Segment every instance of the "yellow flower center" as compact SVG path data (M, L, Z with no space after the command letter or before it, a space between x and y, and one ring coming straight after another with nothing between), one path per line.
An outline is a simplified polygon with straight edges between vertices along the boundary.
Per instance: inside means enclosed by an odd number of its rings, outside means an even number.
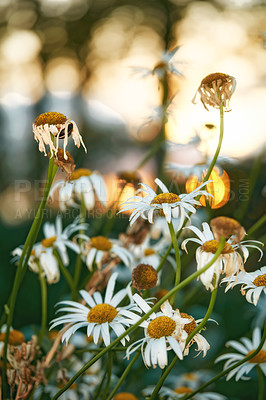
M206 242L201 246L201 250L205 252L216 253L217 250L219 246L219 242L215 240L211 240ZM234 251L232 247L229 243L225 242L222 252L222 254L224 254L233 253Z
M87 319L89 323L96 323L101 324L107 322L109 323L113 321L116 316L118 312L114 307L108 304L103 303L97 305L92 308L91 309L88 314Z
M266 274L262 274L264 275L257 276L254 280L253 283L254 285L259 287L260 286L266 286Z
M139 174L135 171L120 171L122 172L118 173L118 178L125 181L129 183L134 183L132 184L137 185L139 184L141 180Z
M38 116L35 120L34 124L37 126L46 125L44 124L53 125L62 125L66 122L67 118L62 114L57 112L47 112Z
M158 278L158 275L156 271L151 265L145 264L139 264L135 269L134 267L132 274L132 278L133 286L139 290L139 291L143 290L150 289L156 286Z
M180 387L175 389L174 392L179 394L192 393L193 393L193 390L191 388L183 386Z
M84 176L90 176L92 173L93 172L89 169L84 168L80 168L76 170L71 174L70 179L71 180L76 180Z
M165 336L169 336L174 332L176 328L176 324L174 320L173 320L169 317L165 316L161 316L156 318L150 322L147 329L147 333L151 338L155 338L158 339Z
M138 398L134 395L130 393L126 392L121 392L117 394L116 394L113 399L116 400L138 400Z
M111 250L112 246L112 245L111 241L107 238L103 236L95 236L97 237L92 237L90 240L90 245L98 250L107 251Z
M228 79L231 77L227 74L221 73L212 73L207 76L201 81L201 85L206 85L211 88L212 88L212 83L215 81L218 85L218 81L220 81L219 84L219 86L222 86L222 84L226 83Z
M25 338L22 332L14 329L9 332L9 336L8 343L11 345L17 346L20 345L25 342ZM0 342L4 341L5 339L5 333L0 333Z
M179 201L180 201L180 197L177 195L173 193L160 193L162 194L158 194L152 201L151 204L161 204L166 203L170 204L175 203Z
M259 353L257 353L254 357L247 361L250 363L255 363L257 364L266 363L266 351L264 350L260 350ZM251 354L251 353L255 351L255 349L251 351L247 354L247 356Z
M145 248L144 255L147 256L155 254L155 252L152 248L147 248L146 250Z
M42 240L41 242L42 246L47 248L52 247L54 243L57 239L57 236L52 236L54 237L47 238Z
M197 375L194 373L186 373L183 375L186 380L196 381L197 379Z
M185 324L184 329L187 333L188 335L192 332L194 331L197 326L194 317L193 320L189 323ZM186 313L181 313L181 317L184 318L192 318L191 316Z

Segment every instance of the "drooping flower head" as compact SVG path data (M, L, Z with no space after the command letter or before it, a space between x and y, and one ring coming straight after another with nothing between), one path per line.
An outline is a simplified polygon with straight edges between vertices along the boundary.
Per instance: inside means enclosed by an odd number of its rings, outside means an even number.
M207 105L216 108L220 108L221 104L223 104L225 111L229 111L229 102L233 93L234 93L236 85L236 81L234 77L227 74L221 73L211 73L202 80L192 101L195 105L197 95L200 94L200 99L202 103L206 110L208 110Z
M237 221L235 219L223 216L218 216L220 217L213 218L210 222L210 224L215 240L220 241L220 240L223 235L226 239L230 238L231 244L239 243L244 237L246 234L246 232L242 225Z
M66 149L68 141L68 137L72 136L73 139L76 146L79 148L81 143L87 153L87 151L83 141L76 124L73 120L67 118L63 114L56 112L47 112L38 116L35 120L32 126L35 140L39 143L39 151L47 155L45 145L49 146L51 156L57 153L59 146L59 139L63 139L64 158L67 159Z
M209 269L203 273L199 277L206 288L213 290L217 285L219 280L220 274L224 274L229 277L239 273L240 270L244 270L244 264L249 254L247 247L253 247L259 250L262 256L263 253L260 248L253 243L263 244L261 242L255 241L245 241L235 244L231 244L230 238L229 240L225 242L223 249L217 260L213 263ZM203 222L203 233L197 227L191 226L184 228L192 230L199 238L190 238L183 241L181 246L183 250L187 251L186 245L190 240L201 245L196 251L197 269L200 270L212 259L218 248L219 242L215 238L208 224ZM239 248L243 254L243 259L237 251Z

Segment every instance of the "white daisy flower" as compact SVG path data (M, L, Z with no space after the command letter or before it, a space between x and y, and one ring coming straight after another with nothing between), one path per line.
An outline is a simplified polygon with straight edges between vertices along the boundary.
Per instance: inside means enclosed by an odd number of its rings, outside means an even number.
M191 394L195 390L188 386L178 386L177 388L173 389L163 386L160 391L159 395L160 399L169 400L174 400L183 399L185 394ZM198 393L193 396L193 400L224 400L228 399L224 396L213 392L206 392L202 393ZM150 386L150 387L145 388L142 392L144 396L148 396L151 395L154 390L155 387Z
M85 262L89 270L93 270L93 264L96 263L98 270L111 259L118 257L127 267L131 267L134 259L130 251L121 246L119 241L114 239L110 239L106 237L102 236L97 236L89 238L84 235L81 237L87 241L82 243L82 253L85 259Z
M241 291L242 295L246 295L246 298L248 302L252 303L256 306L261 294L263 293L266 294L266 266L265 266L255 271L250 273L245 272L241 272L238 276L228 277L230 278L224 278L221 283L228 282L225 292L237 285L241 283Z
M127 348L126 355L127 357L141 346L143 361L147 367L153 366L155 368L157 364L163 369L168 363L167 351L172 349L179 358L179 359L183 359L183 352L185 345L185 338L187 335L183 328L185 324L191 321L191 319L183 318L181 316L178 309L173 310L169 302L167 301L161 305L161 312L151 314L149 318L139 326L144 327L145 337L138 340ZM150 311L151 308L144 299L142 299L137 293L133 297L138 306L146 313Z
M207 353L207 352L210 348L210 346L206 339L199 332L195 335L194 335L190 342L187 345L184 351L184 355L188 355L190 346L194 343L196 343L198 347L195 351L199 351L199 355L202 351L203 353L203 357L205 357ZM198 320L196 320L191 316L186 313L181 312L180 314L182 318L186 318L191 320L191 322L186 323L183 328L187 335L185 342L186 342L187 337L195 330L198 324L198 323L202 321L202 319Z
M258 327L253 330L252 340L245 337L240 338L240 342L232 340L227 342L225 346L230 346L234 349L238 351L238 353L230 353L224 354L218 357L215 361L215 363L219 362L223 360L227 360L224 365L223 371L229 368L235 363L241 360L245 357L250 354L257 349L260 343L261 339L261 332ZM249 380L250 378L246 376L255 366L259 366L266 377L266 340L262 349L252 358L234 369L228 373L226 380L228 380L235 376L236 381L241 380Z
M59 303L65 305L66 307L61 308L56 312L62 312L66 311L70 313L52 320L50 329L62 324L67 324L68 329L64 333L62 336L62 342L64 341L68 342L71 336L79 329L85 327L87 328L87 336L92 335L94 343L97 344L100 336L107 347L110 343L110 327L118 337L125 332L124 326L132 325L137 322L140 317L131 311L134 310L138 311L136 305L132 303L124 307L117 307L120 302L125 298L128 293L128 289L122 289L114 295L114 287L118 273L113 273L108 282L104 299L102 297L101 292L94 292L93 296L84 290L80 290L80 294L87 304L87 306L77 302L65 300ZM127 336L120 341L125 346L125 339L129 341L129 336Z
M58 150L59 146L59 139L64 139L63 149L64 151L64 158L67 159L66 149L68 141L68 136L72 135L75 145L79 148L81 143L87 153L87 150L84 144L76 124L73 120L67 119L64 115L57 112L48 112L40 115L36 118L32 126L35 140L39 143L39 151L44 152L45 156L47 155L45 146L48 144L51 155L56 154ZM56 138L55 143L52 137Z
M226 274L226 276L231 276L238 273L240 270L244 270L244 264L249 254L247 247L250 247L258 249L262 255L263 254L260 248L253 243L263 244L261 242L255 241L245 241L235 244L231 244L230 239L225 242L222 252L218 258L209 269L200 275L200 279L207 289L214 290L218 283L220 274ZM200 270L209 262L210 262L218 248L219 242L213 238L214 236L207 222L202 223L203 229L202 233L197 227L191 226L184 228L192 230L199 238L191 238L185 239L182 243L181 248L187 252L186 245L190 240L201 245L196 252L197 269ZM236 251L239 248L243 254L243 260L240 254ZM216 286L213 285L213 280L215 274L216 276Z
M55 219L55 224L47 222L44 225L43 230L45 238L40 243L36 243L34 246L30 257L28 263L29 268L35 273L39 273L39 266L41 267L46 277L48 283L57 283L60 277L60 272L57 258L54 254L54 250L57 250L64 265L67 266L69 263L69 257L67 251L67 247L77 253L81 253L78 244L72 242L69 238L74 232L87 228L87 224L80 224L77 219L63 230L62 222L62 218L59 214ZM15 256L15 260L19 259L22 253L22 249L18 247L11 253Z
M84 201L88 211L93 209L95 206L96 199L104 205L106 205L107 199L107 195L105 183L103 178L99 172L90 170L85 168L81 168L74 171L70 176L69 181L61 180L52 185L49 196L53 200L57 199L58 195L59 206L62 211L66 211L67 207L79 207L80 201Z
M157 195L155 191L152 188L145 184L141 184L142 188L137 191L146 194L146 197L138 196L133 196L123 203L120 212L131 210L133 210L129 219L131 225L140 217L149 221L149 223L153 223L154 213L156 211L164 215L167 223L171 222L172 218L180 218L177 230L181 229L185 219L189 217L187 212L196 213L195 205L201 206L200 202L194 199L199 195L210 196L207 192L200 189L208 183L207 181L188 194L181 194L179 195L169 192L166 186L157 178L155 182L163 192Z

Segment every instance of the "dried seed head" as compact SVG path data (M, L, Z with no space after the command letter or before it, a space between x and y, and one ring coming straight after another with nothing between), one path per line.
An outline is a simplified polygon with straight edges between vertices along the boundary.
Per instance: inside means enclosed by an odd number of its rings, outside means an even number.
M188 318L186 319L192 318L192 321L186 324L185 323L184 329L187 333L188 335L192 332L194 331L197 326L194 318L189 315L186 313L180 313L181 317L184 318Z
M217 241L221 241L220 240L223 235L226 239L231 238L231 243L234 244L238 243L243 239L246 234L246 232L239 222L232 218L222 216L214 218L210 221L210 225L212 229L214 236Z
M133 269L132 274L132 283L135 288L140 291L154 288L156 286L158 279L158 275L156 271L151 265L145 264L140 264L135 268Z

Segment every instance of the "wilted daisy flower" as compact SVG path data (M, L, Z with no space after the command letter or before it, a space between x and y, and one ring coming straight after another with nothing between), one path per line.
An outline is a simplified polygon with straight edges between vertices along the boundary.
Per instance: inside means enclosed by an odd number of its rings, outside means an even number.
M62 218L59 214L55 219L55 224L47 222L44 225L43 230L45 238L40 243L36 243L34 246L30 257L28 263L29 268L35 273L39 273L39 266L45 274L48 283L55 283L59 280L60 276L58 261L57 257L53 254L55 249L58 253L64 265L67 266L69 262L69 257L67 251L67 247L77 253L80 253L80 249L78 245L69 239L72 234L82 229L86 229L88 224L80 224L77 219L63 230L62 222ZM20 257L22 253L22 249L18 247L11 253L15 256L15 260Z
M255 328L252 336L252 340L245 337L241 337L240 342L234 340L226 342L226 346L229 346L238 351L238 353L230 353L224 354L218 357L215 361L216 363L226 359L223 370L225 370L233 365L257 349L260 343L261 339L261 333L259 328ZM261 367L260 368L266 377L266 340L262 349L252 358L241 365L237 367L228 373L226 380L230 380L234 375L237 382L240 379L245 380L249 380L250 378L246 376L255 366Z
M189 347L194 343L196 343L198 347L196 351L203 352L203 357L205 357L210 347L210 346L206 339L198 332L196 335L194 335L190 342L187 345L184 351L184 355L188 355L189 353ZM183 330L187 333L187 337L195 330L198 324L202 320L196 320L191 316L185 313L181 312L180 314L182 318L192 319L192 321L185 324Z
M93 335L93 340L96 345L101 336L106 346L110 345L110 327L118 337L125 332L124 326L134 325L140 317L131 311L137 310L136 305L132 303L127 306L121 307L117 307L126 296L128 292L127 288L121 290L114 295L114 289L117 276L117 273L113 273L108 282L104 299L102 297L101 292L94 292L93 296L84 290L80 290L80 294L87 304L87 306L77 302L65 300L57 304L62 304L67 306L59 309L57 312L62 312L66 311L70 313L52 320L50 330L59 325L67 324L67 329L62 336L62 342L64 341L68 342L70 337L79 329L85 327L87 328L87 336ZM121 339L121 343L125 346L125 339L129 340L128 335L125 338Z
M167 301L161 305L161 312L151 314L149 318L139 326L144 327L145 337L137 341L129 346L126 353L127 357L141 346L143 361L147 367L153 366L155 368L158 363L160 368L164 368L168 363L167 351L172 349L179 358L179 359L183 359L183 352L185 345L184 340L187 335L183 328L185 324L191 321L191 319L183 318L181 316L178 309L173 310L169 302ZM137 293L133 297L138 306L146 313L150 311L150 307L145 300L141 298Z
M106 187L103 178L99 172L90 170L85 168L81 168L72 172L69 178L69 181L61 180L52 185L49 196L54 201L58 195L59 197L59 206L62 211L66 211L67 207L78 207L82 200L85 204L88 211L93 209L95 205L96 199L104 205L106 205L107 199Z
M158 280L158 275L156 271L153 266L146 264L140 264L132 270L132 285L139 291L146 290L154 288L157 284Z
M185 394L190 394L194 391L191 387L187 386L179 386L175 389L171 389L165 386L163 386L160 391L159 395L161 399L168 400L174 400L183 399ZM212 392L206 392L202 393L198 393L193 396L193 400L226 400L226 397L222 395ZM154 387L146 387L142 392L144 396L148 396L151 395L154 390Z
M51 156L58 151L59 145L59 139L64 139L63 150L64 148L64 158L67 159L66 148L68 141L68 136L72 135L75 145L79 148L81 143L87 153L87 151L83 141L76 124L74 121L66 118L63 114L56 112L46 112L46 113L39 115L35 120L32 126L35 140L39 143L39 151L47 155L45 146L48 145L49 147Z
M152 188L145 184L141 183L142 189L137 190L147 195L145 197L139 196L133 196L123 203L120 212L131 210L133 210L129 219L131 225L141 216L144 219L148 219L149 223L153 223L154 214L156 211L165 216L167 222L170 223L172 219L180 217L177 231L181 228L184 222L185 218L189 218L187 211L194 213L196 212L195 205L202 205L194 198L200 195L210 196L207 192L200 189L208 183L207 181L188 194L181 194L179 195L169 192L166 186L157 178L155 182L163 192L157 195L155 191Z
M82 243L82 253L85 258L85 262L89 270L93 270L93 264L94 262L99 270L104 264L113 259L117 257L128 267L132 266L133 260L133 256L128 250L121 246L119 241L114 239L110 239L104 236L97 236L89 238L83 235L83 238L87 241Z
M246 295L246 298L248 302L252 303L256 306L261 294L263 293L266 294L266 266L265 266L255 271L249 273L245 272L241 272L238 277L234 276L229 278L224 278L221 283L228 282L225 292L237 285L241 283L241 291L242 295Z
M220 108L222 103L226 111L230 111L229 108L229 102L233 93L234 93L236 85L236 81L234 77L223 73L212 73L207 76L202 80L192 101L195 105L197 96L199 94L202 103L206 110L208 110L207 105L216 108Z
M225 242L223 249L217 260L212 265L208 270L203 273L199 277L206 288L213 290L217 285L219 280L220 274L226 274L226 276L231 276L239 273L240 270L244 270L244 264L249 254L247 247L252 247L258 249L262 255L263 254L260 248L253 243L263 244L261 242L255 241L243 241L237 244L231 244L230 239ZM209 262L210 262L217 250L219 245L218 241L214 239L214 236L208 224L203 222L203 233L198 228L191 226L184 228L192 230L199 238L193 238L185 239L182 243L181 248L187 252L186 245L190 240L201 245L196 251L197 269L200 270ZM243 254L243 260L240 254L236 251L239 248ZM216 276L216 283L214 287L213 283L214 276Z
M214 236L217 241L221 241L220 240L223 235L226 239L230 238L230 243L238 243L245 237L246 233L246 232L243 226L237 221L235 219L223 216L219 216L219 217L214 218L210 221L210 225Z

